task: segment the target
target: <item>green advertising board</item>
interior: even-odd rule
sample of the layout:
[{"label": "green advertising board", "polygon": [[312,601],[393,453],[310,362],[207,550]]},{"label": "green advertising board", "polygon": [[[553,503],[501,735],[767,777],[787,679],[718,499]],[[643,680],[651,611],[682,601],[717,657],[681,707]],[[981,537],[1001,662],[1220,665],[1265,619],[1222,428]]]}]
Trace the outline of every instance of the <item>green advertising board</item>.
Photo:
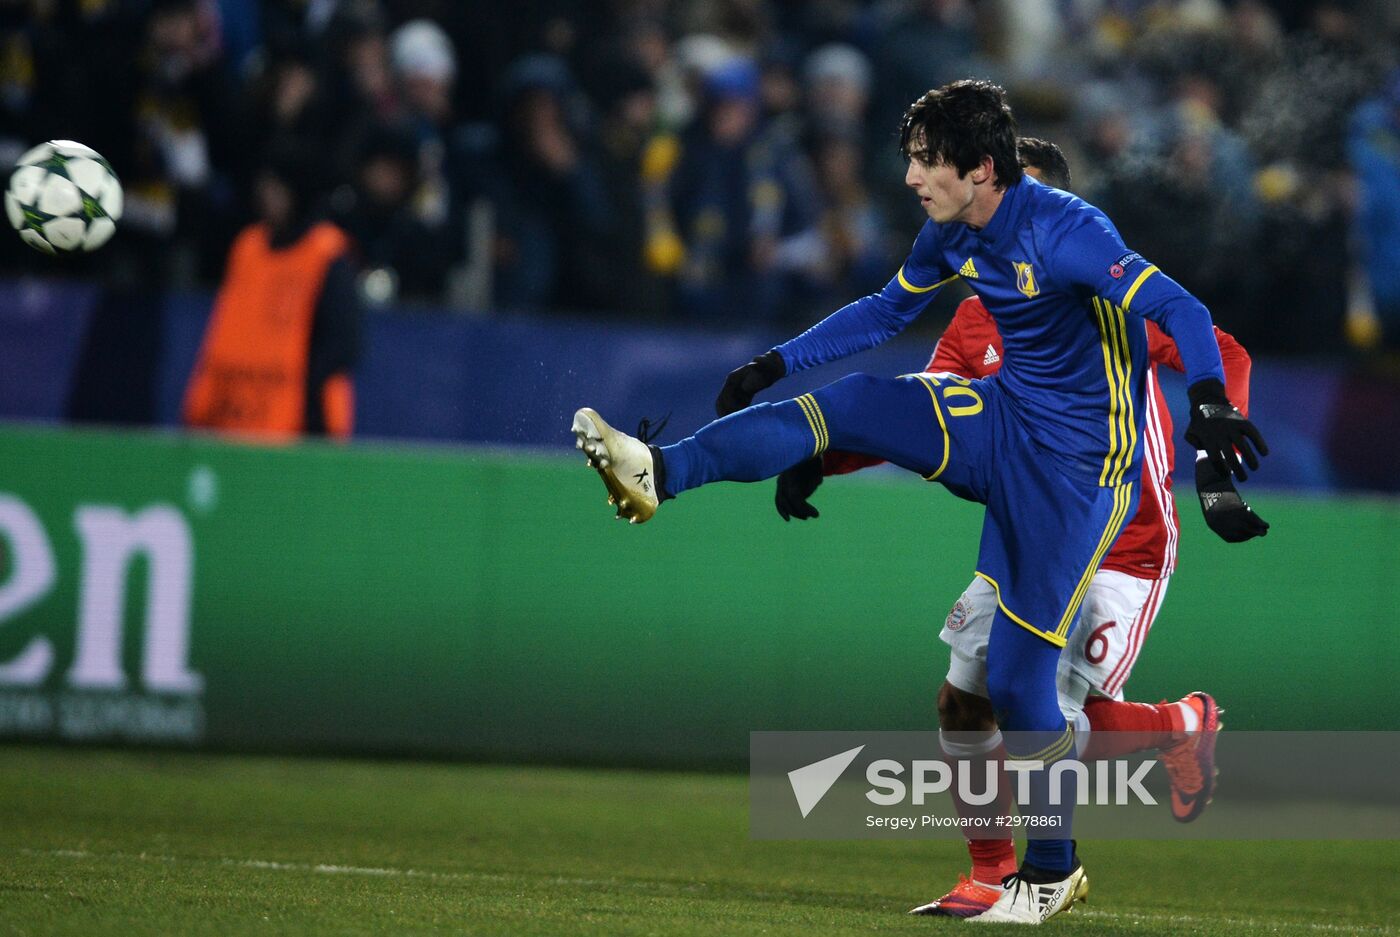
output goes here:
[{"label": "green advertising board", "polygon": [[[0,438],[0,737],[257,749],[431,754],[477,758],[680,765],[742,764],[751,729],[926,729],[948,657],[937,630],[971,575],[981,511],[933,486],[884,471],[832,481],[819,492],[820,520],[785,525],[772,510],[771,485],[719,485],[678,498],[643,528],[614,522],[596,478],[564,441],[558,454],[368,445],[247,446],[176,435],[9,427]],[[1264,492],[1251,498],[1274,528],[1266,539],[1232,547],[1216,540],[1184,497],[1180,568],[1127,692],[1148,701],[1203,688],[1218,695],[1234,728],[1393,729],[1400,725],[1400,696],[1392,691],[1400,564],[1400,504],[1386,500],[1302,498]]]}]

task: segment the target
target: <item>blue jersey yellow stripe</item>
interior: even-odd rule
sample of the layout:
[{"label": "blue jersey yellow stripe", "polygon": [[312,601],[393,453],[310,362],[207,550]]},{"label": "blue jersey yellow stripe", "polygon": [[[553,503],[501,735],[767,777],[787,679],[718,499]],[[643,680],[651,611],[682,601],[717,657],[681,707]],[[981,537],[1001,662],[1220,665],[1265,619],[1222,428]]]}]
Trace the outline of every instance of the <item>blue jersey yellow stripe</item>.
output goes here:
[{"label": "blue jersey yellow stripe", "polygon": [[1121,469],[1118,474],[1117,483],[1121,483],[1134,462],[1136,455],[1136,448],[1140,438],[1136,416],[1133,389],[1132,354],[1129,341],[1126,309],[1121,308],[1117,311],[1121,337],[1123,358],[1127,372],[1123,389],[1124,398],[1127,410],[1127,424],[1132,430],[1129,447]]},{"label": "blue jersey yellow stripe", "polygon": [[936,289],[958,278],[958,273],[946,278],[928,286],[918,286],[913,284],[905,278],[903,265],[897,272],[897,279],[900,284],[906,291],[917,294],[926,293]]},{"label": "blue jersey yellow stripe", "polygon": [[1099,486],[1106,486],[1112,459],[1118,447],[1119,418],[1118,407],[1118,399],[1115,390],[1116,375],[1113,366],[1113,352],[1100,301],[1095,296],[1093,304],[1100,331],[1100,338],[1106,381],[1109,392],[1108,446],[1099,480]]},{"label": "blue jersey yellow stripe", "polygon": [[1112,484],[1117,485],[1121,483],[1125,473],[1131,466],[1134,460],[1138,434],[1132,390],[1133,384],[1132,359],[1128,337],[1125,310],[1104,301],[1113,323],[1118,343],[1121,374],[1119,389],[1123,412],[1123,425],[1128,443],[1121,454]]},{"label": "blue jersey yellow stripe", "polygon": [[1133,380],[1132,359],[1127,333],[1127,324],[1123,309],[1095,296],[1092,301],[1099,327],[1106,379],[1109,395],[1108,445],[1099,480],[1100,486],[1109,487],[1117,486],[1133,463],[1138,435],[1132,393]]},{"label": "blue jersey yellow stripe", "polygon": [[1144,282],[1153,274],[1159,272],[1159,268],[1154,265],[1150,265],[1138,275],[1124,297],[1122,308],[1125,310],[1129,309],[1132,300]]},{"label": "blue jersey yellow stripe", "polygon": [[1118,444],[1109,461],[1109,470],[1106,482],[1111,487],[1121,465],[1124,451],[1128,448],[1130,430],[1123,398],[1124,376],[1122,362],[1122,347],[1117,320],[1108,304],[1100,300],[1101,314],[1101,322],[1111,349],[1110,355],[1115,379],[1111,386],[1114,399],[1114,407],[1117,416]]},{"label": "blue jersey yellow stripe", "polygon": [[[1124,361],[1126,349],[1123,333],[1123,324],[1114,307],[1105,301],[1100,300],[1102,321],[1112,350],[1113,367],[1116,380],[1112,386],[1116,401],[1119,446],[1113,455],[1107,481],[1108,486],[1114,486],[1122,475],[1124,455],[1129,449],[1134,433],[1129,396],[1126,392],[1128,375],[1125,371]],[[1127,369],[1130,374],[1131,364],[1130,359],[1127,363]]]}]

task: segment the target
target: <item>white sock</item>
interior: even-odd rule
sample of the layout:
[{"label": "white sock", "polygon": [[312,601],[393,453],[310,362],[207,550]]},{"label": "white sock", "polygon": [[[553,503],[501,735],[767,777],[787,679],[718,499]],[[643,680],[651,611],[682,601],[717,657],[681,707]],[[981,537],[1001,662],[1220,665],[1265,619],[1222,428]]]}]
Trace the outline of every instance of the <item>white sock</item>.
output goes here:
[{"label": "white sock", "polygon": [[1200,720],[1195,708],[1183,702],[1176,704],[1182,714],[1183,726],[1183,732],[1188,733],[1199,731],[1200,726]]},{"label": "white sock", "polygon": [[[947,737],[947,733],[940,729],[940,745],[944,753],[955,758],[968,758],[986,754],[997,748],[1004,741],[1000,729],[995,730],[983,739],[971,743],[950,741]],[[958,733],[964,736],[970,736],[974,733]]]},{"label": "white sock", "polygon": [[1074,731],[1076,757],[1082,758],[1087,750],[1091,731],[1090,723],[1087,714],[1081,709],[1076,714],[1071,724]]}]

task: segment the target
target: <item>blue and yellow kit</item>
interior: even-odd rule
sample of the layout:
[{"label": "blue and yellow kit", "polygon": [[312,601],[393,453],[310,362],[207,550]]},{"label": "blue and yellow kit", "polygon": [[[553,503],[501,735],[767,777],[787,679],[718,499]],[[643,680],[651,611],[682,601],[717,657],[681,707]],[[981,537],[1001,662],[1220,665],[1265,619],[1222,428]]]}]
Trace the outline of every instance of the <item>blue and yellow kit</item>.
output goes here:
[{"label": "blue and yellow kit", "polygon": [[[1209,314],[1203,305],[1155,266],[1127,248],[1110,220],[1087,202],[1028,177],[1008,187],[991,221],[981,230],[962,224],[925,224],[902,268],[882,291],[850,304],[777,349],[792,372],[844,357],[884,341],[914,319],[945,284],[960,278],[981,298],[1003,338],[1006,364],[995,377],[972,381],[952,376],[907,378],[926,386],[933,443],[927,477],[988,505],[976,571],[997,588],[1003,611],[1020,625],[1062,647],[1088,583],[1125,521],[1135,513],[1141,458],[1147,347],[1144,318],[1153,319],[1178,345],[1190,382],[1224,376]],[[811,396],[818,409],[840,406],[820,391]]]}]

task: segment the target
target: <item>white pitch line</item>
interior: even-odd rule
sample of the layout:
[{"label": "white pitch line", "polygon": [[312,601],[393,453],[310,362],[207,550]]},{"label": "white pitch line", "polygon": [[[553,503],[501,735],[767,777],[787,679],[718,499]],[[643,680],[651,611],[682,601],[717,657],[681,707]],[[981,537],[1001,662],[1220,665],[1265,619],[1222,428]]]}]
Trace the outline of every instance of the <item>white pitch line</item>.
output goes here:
[{"label": "white pitch line", "polygon": [[1203,917],[1165,912],[1120,912],[1085,909],[1076,909],[1074,916],[1125,922],[1162,923],[1201,926],[1219,925],[1260,928],[1298,928],[1321,932],[1337,932],[1349,934],[1367,934],[1386,935],[1395,933],[1393,929],[1385,925],[1352,924],[1346,925],[1315,922],[1299,922],[1263,919]]},{"label": "white pitch line", "polygon": [[150,853],[101,852],[67,849],[43,850],[19,849],[19,853],[25,855],[80,859],[157,862],[169,864],[211,864],[259,870],[302,872],[317,874],[420,879],[451,881],[487,881],[510,882],[528,881],[545,884],[587,887],[645,887],[645,883],[615,879],[595,879],[537,875],[528,873],[510,874],[462,871],[442,872],[404,868],[355,866],[319,863],[306,863],[224,857],[176,856]]},{"label": "white pitch line", "polygon": [[[597,879],[458,871],[444,872],[388,867],[366,867],[318,863],[306,863],[222,857],[183,857],[148,853],[96,852],[68,849],[41,850],[19,849],[22,855],[80,859],[160,862],[170,864],[214,864],[247,869],[388,878],[408,878],[445,881],[488,881],[511,882],[524,880],[546,884],[585,887],[618,887],[636,890],[655,890],[654,885],[633,880]],[[1290,928],[1329,933],[1391,935],[1397,932],[1387,925],[1354,924],[1350,925],[1263,919],[1203,917],[1165,912],[1121,912],[1084,908],[1075,910],[1075,916],[1091,919],[1129,923],[1159,923],[1201,926],[1219,925],[1260,928]]]}]

